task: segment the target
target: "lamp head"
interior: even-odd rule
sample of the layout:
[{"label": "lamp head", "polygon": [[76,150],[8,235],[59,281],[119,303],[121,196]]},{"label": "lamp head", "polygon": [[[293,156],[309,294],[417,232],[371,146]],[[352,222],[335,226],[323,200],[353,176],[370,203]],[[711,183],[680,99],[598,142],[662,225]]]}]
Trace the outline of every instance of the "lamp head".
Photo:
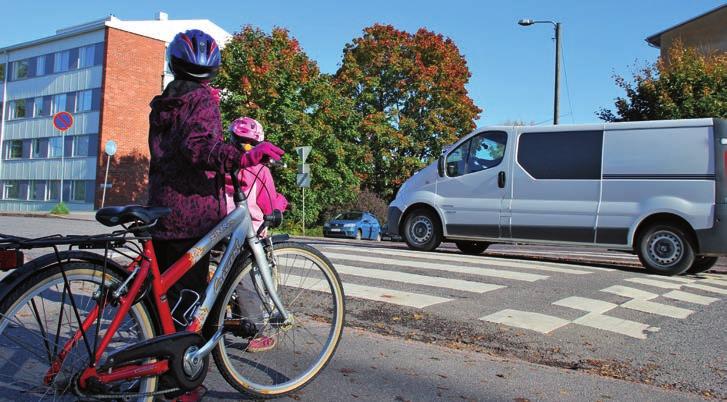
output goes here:
[{"label": "lamp head", "polygon": [[522,19],[518,21],[518,24],[522,26],[529,26],[534,24],[534,21],[531,19]]}]

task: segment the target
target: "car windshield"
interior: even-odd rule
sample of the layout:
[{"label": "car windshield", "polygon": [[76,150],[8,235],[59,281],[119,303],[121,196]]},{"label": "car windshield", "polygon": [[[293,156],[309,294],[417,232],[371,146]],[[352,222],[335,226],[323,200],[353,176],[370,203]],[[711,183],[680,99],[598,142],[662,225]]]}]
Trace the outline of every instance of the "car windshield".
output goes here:
[{"label": "car windshield", "polygon": [[348,213],[342,213],[338,215],[333,219],[335,220],[360,220],[362,217],[362,213],[346,212]]}]

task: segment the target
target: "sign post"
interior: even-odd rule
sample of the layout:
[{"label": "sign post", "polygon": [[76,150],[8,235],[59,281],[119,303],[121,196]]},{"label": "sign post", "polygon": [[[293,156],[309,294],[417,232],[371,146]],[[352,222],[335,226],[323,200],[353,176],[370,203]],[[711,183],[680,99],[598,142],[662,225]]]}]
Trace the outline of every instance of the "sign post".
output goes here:
[{"label": "sign post", "polygon": [[108,185],[108,177],[110,162],[111,157],[116,153],[117,146],[114,140],[110,140],[105,143],[104,151],[107,155],[107,164],[105,173],[105,177],[103,187],[102,199],[101,208],[104,208],[106,192]]},{"label": "sign post", "polygon": [[303,236],[305,236],[305,188],[310,186],[311,179],[310,172],[310,164],[305,163],[312,149],[312,146],[303,146],[294,148],[300,160],[298,167],[298,173],[296,179],[296,183],[302,190],[302,207],[303,213],[302,224]]},{"label": "sign post", "polygon": [[61,132],[62,146],[61,164],[60,185],[60,203],[63,203],[64,185],[65,163],[65,138],[63,137],[65,132],[72,127],[74,120],[72,114],[66,111],[62,111],[55,114],[52,119],[54,127]]}]

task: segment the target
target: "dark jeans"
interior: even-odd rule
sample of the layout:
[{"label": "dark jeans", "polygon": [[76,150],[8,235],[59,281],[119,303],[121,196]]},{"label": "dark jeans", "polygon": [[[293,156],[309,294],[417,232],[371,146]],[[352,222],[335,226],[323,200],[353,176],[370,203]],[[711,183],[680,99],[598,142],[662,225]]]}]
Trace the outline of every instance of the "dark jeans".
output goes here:
[{"label": "dark jeans", "polygon": [[[208,282],[208,277],[210,258],[209,252],[196,264],[175,284],[171,287],[167,293],[168,301],[170,308],[174,308],[181,295],[182,290],[188,289],[198,293],[201,299],[204,295]],[[164,272],[174,263],[182,257],[200,239],[181,239],[177,240],[153,240],[153,244],[160,270]],[[174,313],[174,318],[181,322],[185,322],[184,313],[195,299],[186,294],[182,303]],[[179,331],[184,328],[175,322],[175,325]]]}]

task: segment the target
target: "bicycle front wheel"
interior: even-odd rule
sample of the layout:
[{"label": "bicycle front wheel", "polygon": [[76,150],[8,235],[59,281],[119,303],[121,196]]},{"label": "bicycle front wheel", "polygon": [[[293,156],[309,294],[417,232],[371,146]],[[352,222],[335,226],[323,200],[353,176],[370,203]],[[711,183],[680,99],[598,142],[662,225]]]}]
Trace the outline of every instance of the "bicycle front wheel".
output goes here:
[{"label": "bicycle front wheel", "polygon": [[[262,289],[255,290],[251,276],[253,262],[250,258],[235,264],[210,318],[215,326],[225,328],[224,336],[213,353],[216,365],[227,382],[241,392],[259,398],[269,398],[282,396],[302,388],[316,377],[331,359],[339,342],[343,330],[345,309],[343,288],[339,277],[330,261],[317,250],[307,245],[291,242],[275,244],[274,254],[276,263],[272,271],[278,294],[283,304],[292,317],[292,323],[286,325],[276,324],[274,319],[276,312]],[[242,329],[241,323],[247,323],[248,327],[250,322],[254,323],[254,336]],[[257,297],[248,297],[253,292]]]},{"label": "bicycle front wheel", "polygon": [[[106,289],[119,285],[124,279],[113,271],[94,264],[74,261],[51,267],[38,272],[17,286],[0,303],[0,389],[4,399],[22,401],[41,400],[64,401],[78,401],[77,383],[78,375],[89,365],[96,343],[104,336],[111,321],[117,314],[118,307],[106,303],[98,318],[85,333],[85,337],[81,336],[80,325],[96,307],[96,302],[102,283]],[[112,338],[104,356],[131,344],[154,337],[155,333],[152,317],[142,302],[133,305]],[[148,394],[155,390],[157,381],[155,377],[117,383],[108,388],[108,393]],[[126,400],[151,401],[151,397],[138,397]]]}]

